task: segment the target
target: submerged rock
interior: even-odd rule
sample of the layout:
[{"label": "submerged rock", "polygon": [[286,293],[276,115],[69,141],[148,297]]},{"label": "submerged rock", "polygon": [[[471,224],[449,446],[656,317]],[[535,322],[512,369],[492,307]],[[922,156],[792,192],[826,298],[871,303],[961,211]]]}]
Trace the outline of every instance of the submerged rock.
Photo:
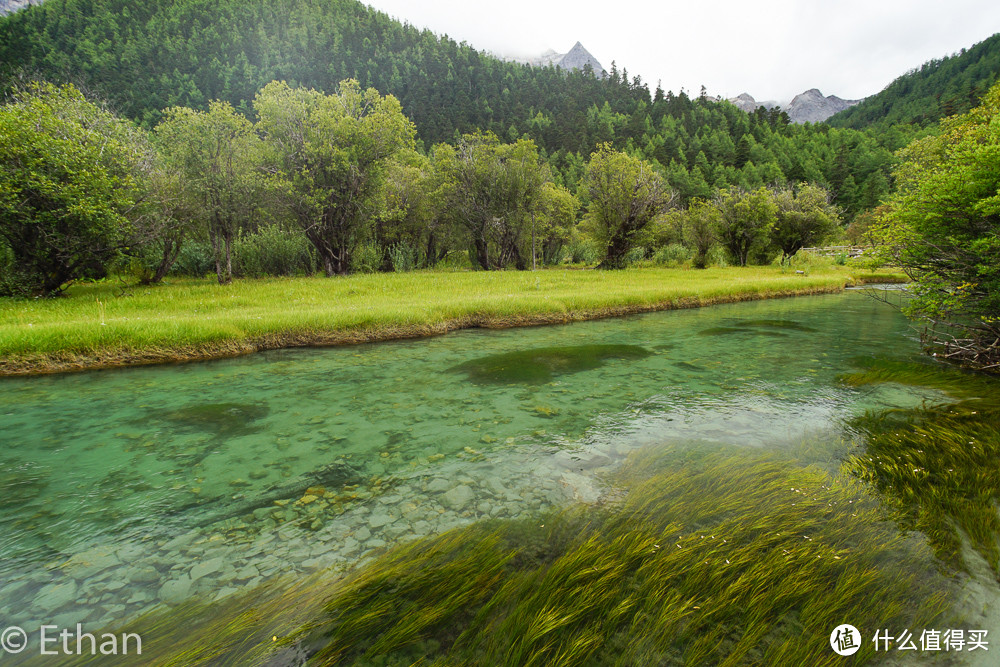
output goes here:
[{"label": "submerged rock", "polygon": [[219,402],[190,405],[177,409],[158,412],[155,416],[162,420],[170,422],[177,428],[193,431],[200,431],[219,437],[229,437],[248,434],[261,430],[253,423],[268,416],[270,410],[268,406],[258,403]]},{"label": "submerged rock", "polygon": [[224,560],[221,556],[196,564],[191,570],[190,577],[192,581],[196,581],[202,577],[217,573],[221,570],[224,564]]},{"label": "submerged rock", "polygon": [[185,575],[180,578],[168,581],[163,584],[158,592],[158,596],[160,600],[167,604],[173,605],[178,604],[188,597],[191,589],[192,580],[189,576]]},{"label": "submerged rock", "polygon": [[40,608],[49,611],[57,610],[76,600],[78,586],[75,580],[70,580],[66,582],[54,584],[50,584],[44,587],[35,598],[34,604]]},{"label": "submerged rock", "polygon": [[106,547],[95,547],[74,555],[63,565],[63,570],[72,577],[82,579],[90,577],[121,562],[112,548]]},{"label": "submerged rock", "polygon": [[441,502],[447,507],[457,512],[464,510],[468,506],[475,500],[475,494],[471,488],[465,485],[459,485],[444,493],[441,498]]}]

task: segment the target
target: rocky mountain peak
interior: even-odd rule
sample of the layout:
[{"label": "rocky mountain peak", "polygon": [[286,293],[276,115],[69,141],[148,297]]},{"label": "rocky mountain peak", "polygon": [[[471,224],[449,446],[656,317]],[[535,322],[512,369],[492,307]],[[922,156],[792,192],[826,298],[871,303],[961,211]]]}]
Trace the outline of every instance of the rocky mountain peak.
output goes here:
[{"label": "rocky mountain peak", "polygon": [[0,16],[6,15],[30,5],[36,5],[41,3],[41,0],[0,0]]},{"label": "rocky mountain peak", "polygon": [[728,101],[745,112],[752,113],[759,105],[753,97],[744,91],[743,93],[733,98],[729,98]]},{"label": "rocky mountain peak", "polygon": [[551,65],[567,70],[580,70],[589,64],[597,76],[603,76],[607,73],[600,63],[578,40],[567,53],[561,54],[551,49],[536,57],[523,62],[535,66],[544,67]]},{"label": "rocky mountain peak", "polygon": [[833,95],[824,97],[820,90],[813,88],[798,95],[790,102],[786,110],[793,122],[799,123],[806,122],[821,122],[838,112],[857,104],[862,100],[846,100]]},{"label": "rocky mountain peak", "polygon": [[742,93],[736,97],[727,100],[747,113],[751,113],[759,107],[772,108],[779,106],[786,112],[793,123],[816,122],[822,122],[834,114],[858,103],[862,100],[845,100],[836,96],[824,96],[819,89],[812,88],[794,97],[791,102],[785,105],[772,101],[758,102],[748,93]]}]

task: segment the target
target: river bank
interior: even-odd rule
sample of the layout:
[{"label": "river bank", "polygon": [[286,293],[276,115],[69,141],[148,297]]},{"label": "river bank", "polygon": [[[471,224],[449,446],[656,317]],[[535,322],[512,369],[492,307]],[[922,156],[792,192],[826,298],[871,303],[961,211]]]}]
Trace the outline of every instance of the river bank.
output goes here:
[{"label": "river bank", "polygon": [[905,281],[903,274],[867,272],[850,267],[833,266],[801,273],[777,267],[717,268],[703,270],[647,268],[608,272],[556,269],[533,272],[424,272],[360,275],[331,279],[315,277],[239,280],[224,288],[208,280],[178,280],[152,287],[128,287],[114,281],[73,286],[64,297],[50,300],[0,299],[0,375],[26,375],[224,358],[280,348],[340,345],[431,336],[468,328],[500,328],[572,322],[656,311],[779,297],[836,292],[855,284]]}]

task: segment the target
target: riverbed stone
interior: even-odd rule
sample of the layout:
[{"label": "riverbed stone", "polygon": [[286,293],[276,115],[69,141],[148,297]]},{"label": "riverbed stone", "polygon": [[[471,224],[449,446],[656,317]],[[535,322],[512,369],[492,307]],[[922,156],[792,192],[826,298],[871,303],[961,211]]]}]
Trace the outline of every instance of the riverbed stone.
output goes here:
[{"label": "riverbed stone", "polygon": [[384,511],[375,511],[368,519],[368,524],[370,528],[379,528],[393,522],[394,518]]},{"label": "riverbed stone", "polygon": [[113,549],[106,547],[95,547],[74,555],[62,565],[63,569],[69,576],[78,579],[85,579],[121,563]]},{"label": "riverbed stone", "polygon": [[410,531],[405,522],[400,521],[389,525],[383,528],[382,533],[385,538],[392,540],[394,540]]},{"label": "riverbed stone", "polygon": [[143,565],[130,569],[127,574],[128,580],[135,584],[149,584],[160,580],[160,574],[155,567],[148,565]]},{"label": "riverbed stone", "polygon": [[162,550],[168,552],[176,551],[189,545],[195,538],[195,533],[184,533],[173,538],[162,545]]},{"label": "riverbed stone", "polygon": [[442,504],[455,511],[463,511],[475,498],[475,494],[471,488],[465,484],[461,484],[451,489],[442,495],[441,500]]},{"label": "riverbed stone", "polygon": [[280,559],[272,554],[264,557],[257,563],[257,567],[261,575],[268,576],[282,570],[285,563]]},{"label": "riverbed stone", "polygon": [[58,610],[76,599],[78,588],[77,582],[71,579],[65,582],[50,584],[42,588],[34,600],[34,604],[39,607],[48,611]]},{"label": "riverbed stone", "polygon": [[126,586],[127,582],[119,579],[106,582],[101,585],[103,589],[108,592],[115,592],[120,590]]},{"label": "riverbed stone", "polygon": [[214,596],[213,600],[216,601],[238,592],[238,588],[228,587],[228,586],[220,589]]},{"label": "riverbed stone", "polygon": [[430,481],[426,488],[427,491],[433,493],[441,493],[447,491],[451,486],[451,482],[444,478],[438,477]]},{"label": "riverbed stone", "polygon": [[371,536],[371,532],[367,526],[363,526],[356,530],[354,536],[358,541],[363,542],[367,541]]},{"label": "riverbed stone", "polygon": [[148,591],[139,589],[135,591],[129,598],[126,602],[128,604],[134,604],[143,603],[148,601],[152,599],[151,595]]},{"label": "riverbed stone", "polygon": [[94,615],[94,610],[89,610],[77,608],[64,613],[54,615],[45,619],[47,625],[53,625],[60,629],[67,628],[75,628],[77,623],[84,623]]},{"label": "riverbed stone", "polygon": [[358,540],[353,537],[346,537],[344,540],[341,550],[340,550],[343,555],[348,556],[352,555],[358,551],[360,545]]},{"label": "riverbed stone", "polygon": [[158,595],[159,599],[165,603],[171,605],[178,604],[187,598],[191,589],[192,581],[189,576],[185,575],[184,576],[165,582],[159,590]]},{"label": "riverbed stone", "polygon": [[507,493],[507,489],[499,479],[491,476],[485,480],[484,485],[490,492],[497,496],[503,497]]}]

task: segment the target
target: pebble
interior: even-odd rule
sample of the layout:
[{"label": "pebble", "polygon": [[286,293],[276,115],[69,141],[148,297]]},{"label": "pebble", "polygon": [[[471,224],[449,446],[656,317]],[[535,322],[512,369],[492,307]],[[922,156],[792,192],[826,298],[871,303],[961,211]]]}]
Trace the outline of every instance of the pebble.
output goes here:
[{"label": "pebble", "polygon": [[160,580],[160,574],[154,567],[148,566],[135,567],[129,570],[127,577],[133,583],[152,583]]},{"label": "pebble", "polygon": [[224,562],[223,557],[215,557],[197,564],[191,568],[190,577],[193,582],[205,576],[217,573],[222,569]]},{"label": "pebble", "polygon": [[57,610],[76,599],[78,588],[76,580],[70,580],[66,582],[49,584],[42,589],[35,598],[34,603],[37,607],[46,610]]},{"label": "pebble", "polygon": [[451,488],[451,483],[446,479],[439,477],[435,478],[427,485],[426,490],[431,493],[439,493],[447,491]]},{"label": "pebble", "polygon": [[187,598],[191,588],[192,580],[186,575],[177,579],[167,581],[160,588],[158,594],[159,599],[167,604],[172,605],[178,604]]},{"label": "pebble", "polygon": [[442,495],[441,500],[442,504],[451,509],[456,511],[460,511],[466,508],[475,498],[475,494],[469,486],[463,484],[453,488]]},{"label": "pebble", "polygon": [[276,575],[320,570],[333,566],[355,566],[373,558],[373,551],[415,537],[437,534],[484,517],[530,516],[529,510],[546,507],[563,499],[593,500],[599,493],[592,474],[579,473],[611,464],[607,446],[600,450],[588,442],[585,447],[506,464],[501,469],[493,459],[465,463],[448,456],[435,465],[436,474],[417,474],[409,478],[386,478],[387,485],[331,491],[319,486],[309,487],[299,498],[282,499],[206,530],[191,530],[158,544],[154,539],[135,540],[115,549],[99,546],[75,555],[60,566],[64,572],[81,575],[51,584],[51,573],[36,581],[25,578],[0,590],[4,602],[35,593],[32,607],[22,603],[20,607],[48,623],[57,611],[74,614],[71,625],[86,618],[120,621],[148,611],[159,602],[174,606],[196,595],[215,600],[259,584]]},{"label": "pebble", "polygon": [[89,549],[74,555],[61,567],[71,577],[79,579],[85,579],[116,565],[120,564],[120,560],[111,548],[102,546]]}]

